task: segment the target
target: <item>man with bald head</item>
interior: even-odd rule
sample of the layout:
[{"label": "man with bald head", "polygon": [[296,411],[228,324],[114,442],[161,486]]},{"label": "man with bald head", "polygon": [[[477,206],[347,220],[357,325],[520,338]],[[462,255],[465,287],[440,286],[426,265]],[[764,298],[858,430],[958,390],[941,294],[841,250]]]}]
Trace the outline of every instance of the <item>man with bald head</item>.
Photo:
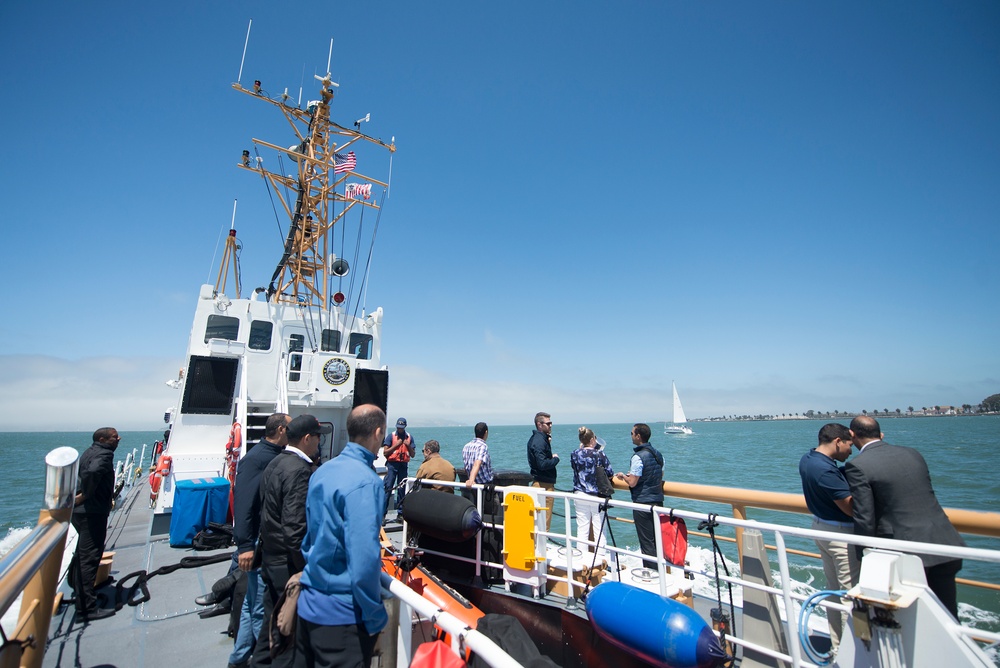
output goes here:
[{"label": "man with bald head", "polygon": [[[936,498],[925,459],[915,449],[888,444],[882,440],[880,426],[873,417],[859,416],[852,420],[850,428],[853,443],[860,453],[847,463],[844,470],[851,492],[855,534],[956,546],[965,545],[957,530],[953,527]],[[955,577],[962,566],[962,560],[943,556],[918,554],[923,564],[928,585],[947,609],[957,618],[957,597]]]},{"label": "man with bald head", "polygon": [[298,606],[295,666],[305,668],[317,666],[369,666],[378,635],[387,623],[388,617],[380,597],[380,577],[381,569],[379,535],[384,511],[385,488],[373,468],[374,460],[385,439],[386,415],[378,406],[366,404],[353,409],[347,420],[348,443],[340,454],[321,466],[310,479],[306,501],[306,534],[302,544],[302,554],[305,560]]}]

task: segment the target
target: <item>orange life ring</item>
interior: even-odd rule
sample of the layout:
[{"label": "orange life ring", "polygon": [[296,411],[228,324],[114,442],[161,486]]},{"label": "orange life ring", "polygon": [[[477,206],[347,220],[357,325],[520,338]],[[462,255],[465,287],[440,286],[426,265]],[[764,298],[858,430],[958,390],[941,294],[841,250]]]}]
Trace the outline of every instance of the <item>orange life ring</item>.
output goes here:
[{"label": "orange life ring", "polygon": [[235,477],[237,465],[240,457],[240,453],[242,446],[242,431],[241,426],[238,422],[234,422],[231,427],[229,438],[226,447],[227,476],[231,483],[235,483]]},{"label": "orange life ring", "polygon": [[235,501],[234,494],[235,480],[237,468],[240,457],[240,452],[242,445],[242,431],[241,426],[238,422],[234,422],[231,427],[229,439],[226,446],[226,477],[230,481],[229,502],[229,508],[227,514],[227,521],[232,522],[234,515]]},{"label": "orange life ring", "polygon": [[149,478],[150,494],[150,508],[154,505],[158,496],[162,479],[168,475],[170,471],[172,463],[172,458],[168,455],[161,455],[158,460],[156,467],[150,474]]}]

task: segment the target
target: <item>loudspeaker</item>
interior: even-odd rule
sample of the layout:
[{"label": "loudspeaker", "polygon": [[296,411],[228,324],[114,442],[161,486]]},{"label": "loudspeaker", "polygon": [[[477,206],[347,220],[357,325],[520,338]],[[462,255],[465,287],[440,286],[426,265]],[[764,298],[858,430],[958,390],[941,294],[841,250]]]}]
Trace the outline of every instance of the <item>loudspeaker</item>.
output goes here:
[{"label": "loudspeaker", "polygon": [[383,411],[387,411],[388,375],[388,370],[357,369],[354,391],[354,407],[365,404],[373,404],[380,407]]}]

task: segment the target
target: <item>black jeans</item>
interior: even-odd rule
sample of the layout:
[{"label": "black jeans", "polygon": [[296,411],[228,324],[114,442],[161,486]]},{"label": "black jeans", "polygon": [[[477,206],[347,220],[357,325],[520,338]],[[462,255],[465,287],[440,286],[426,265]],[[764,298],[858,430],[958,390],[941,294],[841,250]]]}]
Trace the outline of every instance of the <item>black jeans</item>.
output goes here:
[{"label": "black jeans", "polygon": [[[656,552],[654,517],[652,512],[633,510],[633,518],[641,552],[646,555],[655,556]],[[657,561],[643,560],[644,567],[653,570],[657,569]]]},{"label": "black jeans", "polygon": [[104,551],[107,533],[108,515],[102,514],[74,513],[70,521],[78,533],[78,540],[74,557],[70,566],[70,583],[74,590],[77,610],[85,614],[96,609],[95,581],[100,562]]},{"label": "black jeans", "polygon": [[260,570],[265,587],[263,603],[264,613],[263,624],[254,649],[251,665],[255,667],[260,666],[269,666],[280,667],[291,666],[294,658],[294,651],[289,649],[279,654],[272,660],[270,653],[272,640],[278,633],[275,615],[275,607],[291,575],[287,563],[281,564],[270,563],[265,559]]},{"label": "black jeans", "polygon": [[362,626],[357,624],[330,626],[315,624],[304,619],[300,615],[296,624],[296,645],[295,668],[369,668],[378,635],[369,635]]}]

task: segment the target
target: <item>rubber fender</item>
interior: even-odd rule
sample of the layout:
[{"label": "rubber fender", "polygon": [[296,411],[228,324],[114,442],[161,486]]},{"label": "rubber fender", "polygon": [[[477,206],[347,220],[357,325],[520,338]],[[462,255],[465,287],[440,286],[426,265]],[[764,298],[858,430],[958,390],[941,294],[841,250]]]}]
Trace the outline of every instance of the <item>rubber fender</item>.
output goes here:
[{"label": "rubber fender", "polygon": [[482,519],[475,505],[467,499],[461,496],[430,489],[418,489],[407,494],[403,499],[401,511],[403,517],[412,528],[424,534],[444,541],[457,543],[465,541],[475,536],[482,527]]},{"label": "rubber fender", "polygon": [[588,617],[600,636],[612,644],[653,665],[665,668],[709,668],[722,665],[728,658],[711,628],[694,610],[676,601],[630,585],[612,581],[599,584],[587,595],[586,606]]}]

